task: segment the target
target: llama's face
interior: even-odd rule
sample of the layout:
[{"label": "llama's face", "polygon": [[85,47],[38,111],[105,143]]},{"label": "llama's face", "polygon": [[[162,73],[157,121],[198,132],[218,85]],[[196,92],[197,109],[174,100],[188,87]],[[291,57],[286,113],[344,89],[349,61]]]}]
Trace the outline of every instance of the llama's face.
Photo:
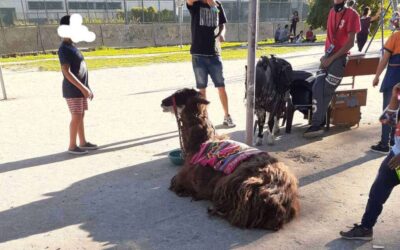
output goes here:
[{"label": "llama's face", "polygon": [[180,113],[185,106],[189,100],[195,97],[199,97],[201,93],[193,89],[189,89],[185,88],[177,91],[175,93],[168,97],[163,100],[162,101],[161,106],[163,110],[163,112],[169,112],[174,113],[173,102],[173,98],[175,98],[176,106],[178,113]]}]

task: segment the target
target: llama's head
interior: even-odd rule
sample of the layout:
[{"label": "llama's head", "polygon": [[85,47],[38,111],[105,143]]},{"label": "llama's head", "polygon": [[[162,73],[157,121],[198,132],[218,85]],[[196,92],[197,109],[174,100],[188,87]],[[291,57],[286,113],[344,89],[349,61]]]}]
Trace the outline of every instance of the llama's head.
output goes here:
[{"label": "llama's head", "polygon": [[194,114],[201,112],[200,106],[209,104],[209,102],[197,91],[193,89],[184,88],[175,92],[175,93],[162,100],[161,106],[164,112],[169,112],[174,113],[174,100],[175,102],[177,113],[181,113],[184,108],[188,111],[190,110]]}]

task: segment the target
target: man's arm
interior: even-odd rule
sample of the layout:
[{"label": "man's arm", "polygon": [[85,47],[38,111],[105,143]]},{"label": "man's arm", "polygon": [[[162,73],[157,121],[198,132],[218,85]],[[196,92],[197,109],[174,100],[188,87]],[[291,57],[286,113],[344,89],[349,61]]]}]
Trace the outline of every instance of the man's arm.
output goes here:
[{"label": "man's arm", "polygon": [[219,37],[220,42],[225,42],[226,27],[225,24],[220,24],[219,27],[219,32],[217,36],[218,37]]},{"label": "man's arm", "polygon": [[323,68],[328,68],[331,63],[338,58],[342,56],[347,54],[350,49],[354,46],[355,34],[357,33],[353,32],[351,32],[350,31],[349,36],[345,44],[342,48],[332,55],[327,58],[322,58],[321,60],[321,64]]},{"label": "man's arm", "polygon": [[63,75],[65,76],[67,80],[75,86],[81,91],[85,98],[92,98],[92,92],[87,87],[82,84],[78,78],[74,75],[72,73],[70,70],[70,65],[66,64],[62,64],[62,67],[61,65]]}]

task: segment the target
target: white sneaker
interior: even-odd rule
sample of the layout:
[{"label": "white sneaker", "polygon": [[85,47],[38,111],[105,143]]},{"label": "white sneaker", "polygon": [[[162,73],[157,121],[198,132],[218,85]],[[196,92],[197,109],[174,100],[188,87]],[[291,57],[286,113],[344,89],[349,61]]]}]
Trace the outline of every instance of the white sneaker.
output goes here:
[{"label": "white sneaker", "polygon": [[236,126],[236,124],[234,124],[232,119],[230,115],[224,117],[223,125],[228,126],[226,127],[232,128]]}]

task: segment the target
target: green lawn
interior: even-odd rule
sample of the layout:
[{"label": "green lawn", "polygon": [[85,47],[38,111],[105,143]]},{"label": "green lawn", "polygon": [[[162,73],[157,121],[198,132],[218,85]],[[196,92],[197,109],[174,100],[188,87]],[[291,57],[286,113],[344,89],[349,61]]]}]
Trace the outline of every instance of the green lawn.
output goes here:
[{"label": "green lawn", "polygon": [[[108,56],[114,56],[133,55],[138,57],[130,58],[87,58],[86,61],[90,70],[100,69],[105,68],[128,67],[146,65],[156,63],[166,63],[190,61],[191,57],[189,51],[190,47],[186,45],[181,48],[177,46],[138,48],[126,49],[104,48],[99,48],[93,51],[83,52],[85,57]],[[58,71],[60,68],[57,55],[47,54],[42,55],[32,56],[24,56],[13,58],[4,58],[0,59],[0,64],[3,63],[16,62],[21,64],[15,65],[4,65],[5,68],[38,68],[45,71]],[[247,48],[245,43],[233,42],[229,43],[224,43],[222,54],[224,60],[246,59],[247,55]],[[272,40],[259,42],[259,47],[257,51],[257,56],[273,54],[283,54],[305,50],[308,48],[300,47],[275,47],[267,46],[273,43]],[[43,59],[54,59],[56,60],[43,61]],[[34,61],[32,62],[25,62],[27,61]]]},{"label": "green lawn", "polygon": [[[169,63],[190,61],[191,57],[190,53],[186,51],[186,52],[141,57],[129,58],[117,58],[95,59],[86,59],[86,62],[90,70],[101,69],[105,68],[128,67],[147,65],[157,63]],[[263,47],[257,50],[257,57],[262,55],[291,53],[307,49],[308,48],[290,47]],[[58,61],[38,61],[33,63],[23,64],[23,67],[28,68],[38,68],[44,71],[57,71],[61,69]],[[247,58],[247,49],[224,49],[222,53],[223,60],[228,60],[243,59]],[[17,66],[21,68],[22,64]],[[14,66],[5,66],[8,67],[16,67]]]}]

